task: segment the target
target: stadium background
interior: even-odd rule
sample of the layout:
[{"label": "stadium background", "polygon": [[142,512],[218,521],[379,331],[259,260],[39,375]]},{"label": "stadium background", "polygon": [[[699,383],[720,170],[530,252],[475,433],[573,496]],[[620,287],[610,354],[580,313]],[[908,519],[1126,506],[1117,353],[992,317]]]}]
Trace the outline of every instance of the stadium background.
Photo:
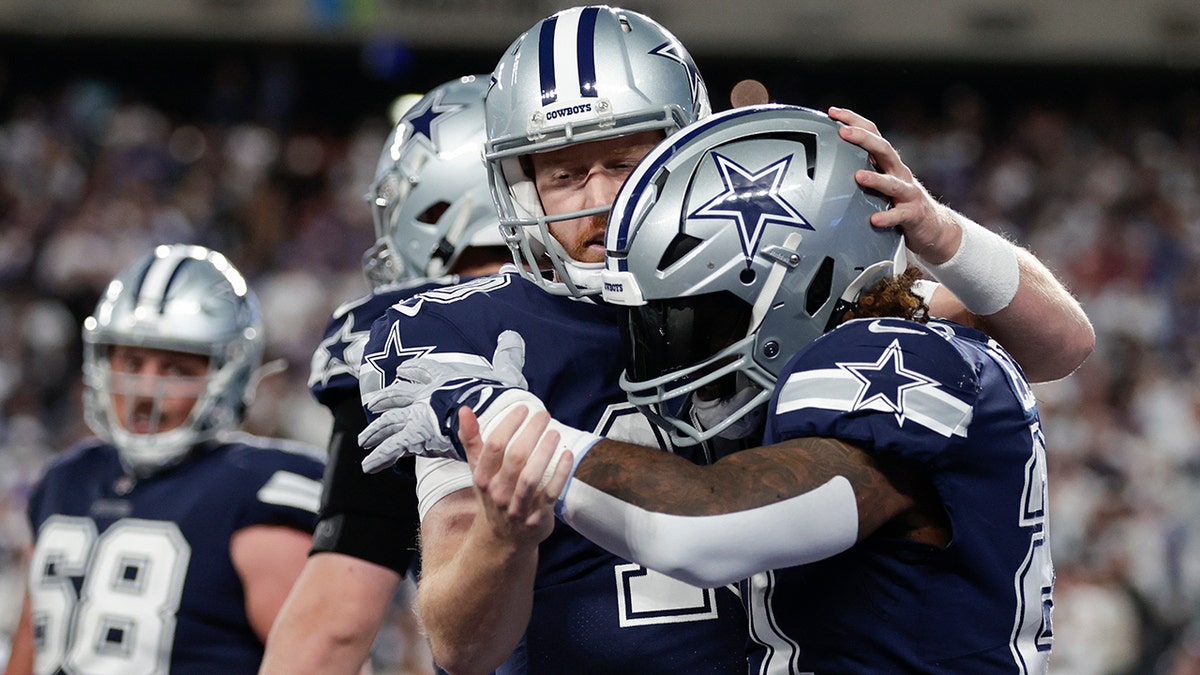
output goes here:
[{"label": "stadium background", "polygon": [[[731,2],[647,0],[627,4],[660,20],[691,49],[718,110],[728,107],[732,85],[747,76],[764,82],[777,102],[851,107],[875,120],[930,190],[964,213],[1030,246],[1076,292],[1098,330],[1097,351],[1068,379],[1037,387],[1049,443],[1053,550],[1058,571],[1052,673],[1200,673],[1200,318],[1200,8],[1185,2],[982,0],[838,0]],[[461,74],[488,72],[513,36],[564,3],[535,0],[196,0],[165,3],[149,0],[6,0],[0,15],[0,655],[19,608],[27,531],[23,500],[47,460],[85,433],[79,410],[79,328],[106,279],[154,243],[193,241],[222,249],[249,277],[267,309],[270,357],[288,360],[288,373],[265,380],[250,415],[251,430],[324,444],[329,416],[304,391],[308,360],[333,307],[364,292],[359,257],[374,239],[364,198],[395,99]],[[404,672],[421,651],[410,648],[411,624],[401,601],[374,654],[377,672]]]}]

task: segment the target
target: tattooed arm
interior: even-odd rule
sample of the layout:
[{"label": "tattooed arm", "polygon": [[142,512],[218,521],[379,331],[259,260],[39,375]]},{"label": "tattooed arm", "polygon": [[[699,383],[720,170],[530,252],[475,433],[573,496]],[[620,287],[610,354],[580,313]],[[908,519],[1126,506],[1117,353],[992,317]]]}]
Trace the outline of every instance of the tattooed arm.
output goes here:
[{"label": "tattooed arm", "polygon": [[[617,555],[698,586],[714,587],[761,571],[807,563],[835,555],[885,526],[913,538],[940,541],[944,532],[924,484],[899,467],[884,467],[862,450],[832,439],[804,438],[736,453],[710,466],[699,466],[666,452],[603,439],[586,451],[558,505],[561,517],[577,531]],[[477,439],[463,439],[473,463],[483,452],[505,454],[503,462],[545,461],[558,442],[550,431],[530,454],[528,445],[503,434],[490,434],[485,446]],[[532,482],[514,487],[514,499],[531,499],[540,488]],[[546,425],[549,416],[540,412],[530,424]]]}]

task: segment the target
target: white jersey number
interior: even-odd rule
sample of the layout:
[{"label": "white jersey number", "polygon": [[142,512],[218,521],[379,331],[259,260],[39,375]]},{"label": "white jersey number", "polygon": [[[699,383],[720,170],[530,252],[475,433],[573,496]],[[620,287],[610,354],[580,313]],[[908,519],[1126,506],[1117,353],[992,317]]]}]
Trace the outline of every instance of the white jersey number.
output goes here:
[{"label": "white jersey number", "polygon": [[[48,675],[60,669],[68,673],[137,675],[167,672],[174,638],[175,616],[178,610],[191,550],[175,522],[123,519],[98,536],[92,519],[54,515],[45,522],[39,533],[31,566],[30,589],[37,654],[34,671],[40,675]],[[83,578],[82,589],[77,598],[71,578]]]},{"label": "white jersey number", "polygon": [[[1047,495],[1047,472],[1045,454],[1045,439],[1037,417],[1031,415],[1029,426],[1031,452],[1025,467],[1025,483],[1018,516],[1021,526],[1034,529],[1024,561],[1014,580],[1017,607],[1010,647],[1020,673],[1045,672],[1053,638],[1052,621],[1052,596],[1054,572],[1048,540]],[[1032,413],[1036,405],[1036,397],[1010,356],[990,340],[987,350],[1004,369],[1014,392],[1027,413]]]}]

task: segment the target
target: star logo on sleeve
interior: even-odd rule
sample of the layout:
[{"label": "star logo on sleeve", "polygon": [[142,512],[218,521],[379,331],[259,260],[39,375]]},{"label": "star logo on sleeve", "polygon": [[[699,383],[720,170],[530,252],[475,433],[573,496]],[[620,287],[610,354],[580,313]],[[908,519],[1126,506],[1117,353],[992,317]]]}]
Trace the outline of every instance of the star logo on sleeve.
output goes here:
[{"label": "star logo on sleeve", "polygon": [[320,342],[314,356],[311,372],[313,381],[309,386],[319,383],[326,388],[335,376],[345,374],[357,377],[359,361],[369,337],[369,330],[354,332],[354,315],[352,311],[346,317],[339,329]]},{"label": "star logo on sleeve", "polygon": [[870,363],[837,363],[838,367],[851,374],[861,385],[851,410],[871,409],[895,413],[898,422],[903,425],[905,414],[906,395],[910,392],[923,387],[937,388],[938,382],[918,372],[905,368],[902,351],[898,340],[893,340],[877,361]]},{"label": "star logo on sleeve", "polygon": [[793,156],[789,154],[756,172],[749,170],[715,151],[710,155],[715,162],[724,187],[723,191],[690,214],[689,218],[731,219],[736,222],[747,267],[751,264],[767,223],[773,222],[809,230],[816,229],[779,192]]},{"label": "star logo on sleeve", "polygon": [[402,363],[411,359],[427,355],[436,349],[432,346],[406,348],[402,346],[399,331],[399,323],[392,323],[383,350],[364,355],[363,360],[365,365],[373,369],[382,379],[383,385],[390,384],[394,377],[395,369]]},{"label": "star logo on sleeve", "polygon": [[439,91],[425,105],[423,109],[415,109],[405,117],[407,124],[412,128],[411,138],[415,140],[423,137],[426,144],[432,148],[436,149],[437,145],[433,135],[434,127],[444,115],[452,114],[464,108],[462,104],[442,105],[445,91]]}]

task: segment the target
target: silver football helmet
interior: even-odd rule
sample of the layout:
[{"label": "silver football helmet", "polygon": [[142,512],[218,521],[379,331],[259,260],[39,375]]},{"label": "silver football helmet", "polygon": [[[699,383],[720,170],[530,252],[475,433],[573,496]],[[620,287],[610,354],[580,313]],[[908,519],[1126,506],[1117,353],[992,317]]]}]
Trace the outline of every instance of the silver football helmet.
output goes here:
[{"label": "silver football helmet", "polygon": [[[606,5],[566,9],[536,23],[510,46],[496,67],[486,99],[488,124],[485,152],[492,189],[503,232],[526,276],[553,293],[578,295],[598,292],[598,275],[604,264],[574,261],[548,232],[547,223],[608,212],[608,206],[545,217],[533,183],[518,159],[524,155],[651,130],[662,130],[667,135],[709,114],[711,109],[706,88],[687,49],[669,32],[647,16]],[[557,278],[549,281],[538,272],[549,259]]]},{"label": "silver football helmet", "polygon": [[372,209],[377,243],[364,254],[363,271],[373,288],[408,279],[447,275],[464,250],[471,246],[504,246],[482,156],[485,122],[483,100],[489,79],[483,75],[462,77],[439,85],[406,110],[384,144],[368,199]]},{"label": "silver football helmet", "polygon": [[[253,394],[253,377],[262,360],[264,345],[263,321],[259,303],[241,275],[222,254],[199,246],[161,245],[119,274],[102,294],[94,314],[85,320],[83,330],[84,355],[83,370],[85,416],[90,429],[104,440],[115,446],[125,467],[143,476],[178,462],[194,445],[240,423]],[[158,433],[136,433],[125,427],[114,408],[113,395],[120,390],[110,362],[110,350],[115,345],[142,347],[208,356],[208,368],[204,383],[195,389],[201,392],[185,424]],[[156,418],[169,389],[180,385],[163,376],[154,390]]]},{"label": "silver football helmet", "polygon": [[[792,106],[762,105],[729,110],[692,126],[658,145],[629,176],[615,201],[607,233],[603,290],[606,301],[628,306],[632,356],[620,383],[633,402],[671,434],[676,444],[689,445],[723,435],[751,414],[761,415],[780,370],[797,351],[836,325],[866,284],[905,268],[903,239],[899,232],[871,227],[869,217],[887,206],[886,199],[863,190],[855,181],[855,171],[871,167],[866,151],[839,138],[838,123],[819,112]],[[726,402],[718,417],[701,415],[715,400]]]}]

